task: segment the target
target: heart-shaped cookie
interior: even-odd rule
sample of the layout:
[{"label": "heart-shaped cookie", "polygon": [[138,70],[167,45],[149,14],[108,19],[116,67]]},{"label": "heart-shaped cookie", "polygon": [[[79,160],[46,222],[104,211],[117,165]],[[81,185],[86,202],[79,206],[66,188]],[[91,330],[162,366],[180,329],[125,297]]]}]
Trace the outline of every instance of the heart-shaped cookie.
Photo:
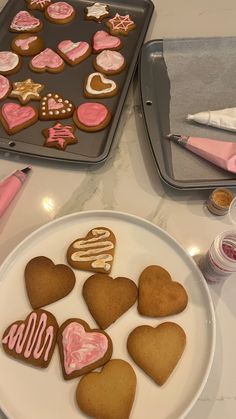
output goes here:
[{"label": "heart-shaped cookie", "polygon": [[2,338],[3,349],[7,354],[16,359],[38,367],[45,368],[48,366],[52,357],[56,342],[58,327],[56,319],[50,312],[43,310],[35,310],[30,313],[24,321],[22,320],[17,321],[10,325],[5,331]]},{"label": "heart-shaped cookie", "polygon": [[132,306],[136,302],[138,292],[136,284],[130,279],[123,277],[118,277],[114,279],[108,275],[102,274],[94,274],[86,280],[83,286],[83,295],[90,312],[101,329],[105,329],[114,322]]},{"label": "heart-shaped cookie", "polygon": [[75,65],[78,64],[84,60],[91,54],[91,50],[92,50],[89,44],[88,43],[83,41],[73,42],[70,40],[64,40],[59,43],[57,47],[57,52],[61,55],[63,59],[71,65]]},{"label": "heart-shaped cookie", "polygon": [[105,49],[114,50],[118,50],[123,47],[122,46],[122,42],[120,38],[116,36],[110,35],[108,32],[101,30],[95,33],[93,37],[93,51],[94,53],[98,53]]},{"label": "heart-shaped cookie", "polygon": [[154,328],[150,326],[146,325],[139,326],[132,331],[129,336],[127,342],[127,348],[129,353],[138,366],[144,370],[157,384],[162,385],[165,383],[176,366],[183,353],[186,343],[186,336],[184,331],[178,324],[170,322],[165,322]]},{"label": "heart-shaped cookie", "polygon": [[49,48],[46,48],[41,52],[33,57],[30,62],[29,66],[32,71],[39,72],[45,72],[58,73],[64,70],[65,64],[62,58],[56,52]]},{"label": "heart-shaped cookie", "polygon": [[84,320],[73,318],[64,322],[61,326],[58,333],[58,341],[61,363],[63,375],[66,380],[80,376],[91,371],[96,368],[105,364],[111,358],[113,347],[110,337],[103,331],[96,329],[90,329],[89,325]]},{"label": "heart-shaped cookie", "polygon": [[65,99],[60,95],[56,93],[50,93],[45,96],[42,99],[40,103],[39,116],[40,120],[53,120],[64,119],[68,118],[72,115],[74,110],[74,106],[72,102],[71,102],[67,99]]},{"label": "heart-shaped cookie", "polygon": [[71,292],[75,284],[75,276],[72,270],[67,266],[62,264],[56,265],[48,258],[43,256],[39,256],[30,260],[26,266],[25,271],[25,279],[26,289],[30,303],[33,308],[39,308],[56,301],[64,297]]},{"label": "heart-shaped cookie", "polygon": [[74,268],[88,271],[92,271],[100,273],[109,273],[112,267],[115,247],[116,240],[114,235],[112,231],[105,227],[96,227],[88,232],[86,236],[81,238],[76,239],[69,247],[67,253],[67,259],[69,264]]},{"label": "heart-shaped cookie", "polygon": [[170,274],[163,268],[161,266],[151,265],[144,269],[139,279],[139,286],[138,309],[140,314],[151,317],[160,317],[167,316],[179,313],[184,310],[188,302],[188,296],[184,287],[179,283],[172,280]]},{"label": "heart-shaped cookie", "polygon": [[6,102],[2,107],[0,111],[0,119],[6,131],[9,135],[14,134],[29,126],[33,125],[38,119],[38,114],[37,109],[31,106],[24,106],[10,102]]},{"label": "heart-shaped cookie", "polygon": [[35,17],[27,11],[21,10],[15,16],[12,21],[10,26],[10,30],[13,32],[37,32],[41,30],[43,26],[43,23],[39,19]]},{"label": "heart-shaped cookie", "polygon": [[101,372],[94,372],[82,377],[77,387],[76,397],[79,408],[89,417],[105,419],[129,419],[130,414],[135,396],[136,386],[136,376],[134,370],[128,362],[120,359],[113,359],[104,366]]},{"label": "heart-shaped cookie", "polygon": [[117,94],[118,90],[118,87],[116,82],[104,76],[102,73],[98,72],[93,72],[95,73],[90,74],[86,79],[84,87],[84,92],[85,96],[90,98],[97,97],[103,98],[107,97],[111,97]]}]

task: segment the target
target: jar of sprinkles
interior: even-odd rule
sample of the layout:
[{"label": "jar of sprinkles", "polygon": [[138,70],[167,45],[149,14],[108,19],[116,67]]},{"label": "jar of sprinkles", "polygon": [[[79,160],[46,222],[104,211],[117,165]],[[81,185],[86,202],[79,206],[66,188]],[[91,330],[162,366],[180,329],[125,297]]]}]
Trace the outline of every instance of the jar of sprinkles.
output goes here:
[{"label": "jar of sprinkles", "polygon": [[228,277],[233,273],[236,272],[236,230],[234,231],[227,231],[217,236],[211,245],[207,253],[200,261],[199,266],[206,280],[213,282],[217,282]]},{"label": "jar of sprinkles", "polygon": [[215,215],[225,215],[229,210],[231,204],[234,198],[234,196],[232,192],[228,189],[224,188],[218,188],[214,190],[213,190],[211,194],[208,199],[207,204],[206,204],[209,211]]}]

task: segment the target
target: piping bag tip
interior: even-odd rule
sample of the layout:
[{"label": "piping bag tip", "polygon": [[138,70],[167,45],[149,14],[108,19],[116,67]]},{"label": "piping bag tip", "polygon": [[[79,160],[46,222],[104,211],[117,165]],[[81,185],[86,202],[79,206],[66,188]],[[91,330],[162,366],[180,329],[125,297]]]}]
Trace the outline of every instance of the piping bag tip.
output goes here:
[{"label": "piping bag tip", "polygon": [[21,170],[24,174],[26,174],[32,170],[32,166],[29,166],[25,167],[25,168]]}]

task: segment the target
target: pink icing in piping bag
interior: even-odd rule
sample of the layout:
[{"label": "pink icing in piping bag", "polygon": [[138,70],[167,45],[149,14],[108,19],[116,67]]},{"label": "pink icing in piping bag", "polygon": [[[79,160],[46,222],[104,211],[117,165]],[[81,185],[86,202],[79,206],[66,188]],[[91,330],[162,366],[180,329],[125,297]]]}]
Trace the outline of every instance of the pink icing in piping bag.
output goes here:
[{"label": "pink icing in piping bag", "polygon": [[209,161],[217,166],[222,168],[232,173],[236,173],[236,142],[230,142],[210,139],[208,138],[202,138],[170,134],[166,137],[177,143],[183,147],[203,158]]}]

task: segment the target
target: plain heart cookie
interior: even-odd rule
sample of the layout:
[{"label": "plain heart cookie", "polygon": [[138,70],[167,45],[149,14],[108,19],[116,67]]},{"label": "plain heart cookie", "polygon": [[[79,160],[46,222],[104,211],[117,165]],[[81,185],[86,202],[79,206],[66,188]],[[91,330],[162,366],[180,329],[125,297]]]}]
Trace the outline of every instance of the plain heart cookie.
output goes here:
[{"label": "plain heart cookie", "polygon": [[101,30],[96,32],[93,36],[93,51],[94,53],[98,53],[102,51],[107,49],[112,50],[119,50],[123,45],[121,40],[119,37],[110,35],[108,32]]},{"label": "plain heart cookie", "polygon": [[74,107],[73,103],[69,100],[68,99],[64,99],[62,96],[57,93],[49,93],[43,97],[40,103],[39,115],[39,119],[44,120],[51,120],[66,119],[72,116],[72,115],[74,111]]},{"label": "plain heart cookie", "polygon": [[14,134],[29,126],[33,125],[38,119],[38,113],[37,109],[31,106],[24,106],[11,102],[6,102],[0,110],[0,119],[4,128],[9,135]]},{"label": "plain heart cookie", "polygon": [[81,379],[77,387],[76,398],[79,408],[87,415],[96,419],[128,419],[131,411],[135,396],[136,388],[136,376],[134,370],[128,362],[120,359],[113,359],[104,366],[101,372],[94,372],[87,375]]},{"label": "plain heart cookie", "polygon": [[87,323],[83,320],[75,318],[71,318],[64,322],[59,329],[57,341],[58,343],[62,369],[63,375],[66,381],[67,380],[78,377],[91,371],[103,365],[111,359],[113,347],[111,339],[105,332],[97,329],[91,329]]},{"label": "plain heart cookie", "polygon": [[5,352],[10,356],[16,359],[37,367],[46,368],[50,363],[55,347],[57,337],[58,325],[56,319],[50,312],[43,310],[35,310],[30,313],[25,320],[19,320],[11,324],[5,331],[2,338],[2,345]]},{"label": "plain heart cookie", "polygon": [[41,73],[42,72],[58,73],[64,70],[65,64],[62,58],[56,52],[49,48],[47,48],[32,58],[29,64],[29,66],[32,71]]},{"label": "plain heart cookie", "polygon": [[87,233],[85,237],[77,238],[69,247],[67,253],[67,260],[70,265],[74,268],[88,271],[92,271],[100,273],[110,273],[112,266],[114,257],[115,245],[116,241],[115,236],[111,230],[105,227],[96,227],[91,230]]},{"label": "plain heart cookie", "polygon": [[118,277],[114,279],[108,275],[102,274],[94,274],[86,280],[83,286],[83,296],[91,314],[101,329],[105,329],[113,323],[133,305],[136,301],[138,292],[136,284],[130,279],[123,277]]},{"label": "plain heart cookie", "polygon": [[64,297],[70,293],[74,287],[75,283],[75,276],[70,267],[62,264],[55,265],[49,258],[43,256],[39,256],[30,260],[26,265],[24,274],[25,276],[25,282],[27,294],[31,305],[34,309],[39,308],[52,303]]},{"label": "plain heart cookie", "polygon": [[161,317],[176,314],[181,312],[186,308],[188,301],[188,296],[186,290],[180,283],[173,281],[169,273],[165,269],[160,266],[150,265],[141,273],[139,280],[139,287],[138,308],[139,314],[150,317]]},{"label": "plain heart cookie", "polygon": [[184,331],[178,324],[170,322],[165,322],[155,328],[147,325],[137,326],[130,334],[127,341],[127,348],[130,355],[137,365],[157,383],[161,386],[165,383],[175,368],[181,357],[186,344],[186,336]]},{"label": "plain heart cookie", "polygon": [[102,98],[111,97],[115,96],[118,92],[118,86],[116,82],[108,78],[101,73],[99,72],[94,72],[87,77],[85,81],[84,88],[84,94],[86,97],[93,98],[97,97]]}]

